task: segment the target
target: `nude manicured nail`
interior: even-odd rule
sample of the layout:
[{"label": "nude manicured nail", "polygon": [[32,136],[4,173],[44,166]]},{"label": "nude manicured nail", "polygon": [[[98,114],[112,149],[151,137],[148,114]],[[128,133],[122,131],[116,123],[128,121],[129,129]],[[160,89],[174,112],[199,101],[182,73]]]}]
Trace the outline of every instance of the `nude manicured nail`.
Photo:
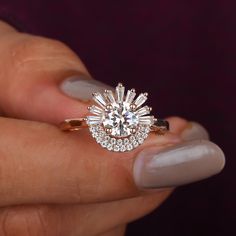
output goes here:
[{"label": "nude manicured nail", "polygon": [[134,178],[136,185],[140,188],[155,188],[174,187],[190,183],[204,179],[219,173],[223,169],[225,162],[224,152],[215,144],[209,141],[203,140],[196,140],[182,143],[178,145],[172,146],[160,151],[155,147],[145,149],[138,154],[135,161],[133,170]]},{"label": "nude manicured nail", "polygon": [[112,87],[101,82],[90,78],[84,75],[79,75],[81,76],[73,76],[68,78],[64,80],[60,86],[61,90],[67,95],[73,98],[74,98],[87,101],[87,100],[91,99],[93,91],[94,92],[104,92],[105,89],[113,89]]},{"label": "nude manicured nail", "polygon": [[185,141],[187,141],[199,139],[209,140],[209,135],[207,131],[203,126],[196,122],[189,122],[188,126],[185,128],[181,134],[181,138]]}]

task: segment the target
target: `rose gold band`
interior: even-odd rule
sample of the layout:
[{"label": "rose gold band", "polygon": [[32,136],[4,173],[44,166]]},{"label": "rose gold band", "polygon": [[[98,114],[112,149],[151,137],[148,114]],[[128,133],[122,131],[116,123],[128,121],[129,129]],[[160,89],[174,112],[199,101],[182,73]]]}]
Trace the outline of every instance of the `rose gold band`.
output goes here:
[{"label": "rose gold band", "polygon": [[[67,119],[60,123],[60,129],[64,131],[77,131],[83,128],[87,128],[88,126],[86,122],[86,118],[75,118],[73,119]],[[159,119],[157,119],[153,125],[151,127],[151,132],[155,132],[156,134],[161,135],[165,134],[169,129],[169,125],[168,121]]]},{"label": "rose gold band", "polygon": [[89,126],[86,123],[86,119],[84,118],[75,118],[73,119],[67,119],[60,123],[60,125],[59,125],[61,130],[66,131],[77,131],[81,129],[82,128],[86,128]]}]

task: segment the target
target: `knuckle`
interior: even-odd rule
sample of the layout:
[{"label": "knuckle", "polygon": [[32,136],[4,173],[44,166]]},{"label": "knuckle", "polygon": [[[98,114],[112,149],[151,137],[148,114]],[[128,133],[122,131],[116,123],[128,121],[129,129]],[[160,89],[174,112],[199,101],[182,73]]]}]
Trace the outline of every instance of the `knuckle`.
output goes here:
[{"label": "knuckle", "polygon": [[33,87],[36,81],[51,81],[55,78],[60,79],[65,74],[72,71],[79,71],[84,69],[84,67],[77,55],[67,46],[62,42],[56,40],[22,34],[17,40],[11,42],[6,48],[7,52],[6,66],[4,70],[4,74],[8,79],[1,82],[5,88],[4,95],[8,98],[5,103],[7,109],[13,109],[14,114],[18,109],[14,104],[19,104],[26,99],[25,93],[19,93],[19,91],[32,91],[32,89],[40,89]]},{"label": "knuckle", "polygon": [[[49,61],[53,61],[54,64],[56,59],[60,61],[64,59],[78,60],[77,56],[65,44],[59,41],[51,39],[35,36],[27,36],[19,39],[11,49],[11,58],[15,69],[20,71],[23,69],[28,69],[36,67],[36,70],[39,66],[41,68],[46,66],[50,66]],[[31,67],[33,63],[34,67]]]}]

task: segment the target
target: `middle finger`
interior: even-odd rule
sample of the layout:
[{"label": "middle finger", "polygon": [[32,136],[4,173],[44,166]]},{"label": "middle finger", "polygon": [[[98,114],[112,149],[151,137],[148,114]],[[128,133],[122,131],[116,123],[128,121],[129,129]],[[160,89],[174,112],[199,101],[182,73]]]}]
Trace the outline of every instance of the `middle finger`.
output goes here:
[{"label": "middle finger", "polygon": [[[0,125],[1,129],[0,138],[0,164],[1,168],[0,197],[0,202],[1,206],[20,204],[53,203],[80,203],[101,202],[138,196],[142,193],[135,183],[133,177],[133,163],[141,148],[135,150],[128,153],[121,154],[107,151],[98,146],[90,137],[87,131],[80,131],[79,135],[73,133],[65,134],[52,125],[35,122],[12,119],[0,118]],[[170,135],[167,135],[158,141],[159,148],[171,142]],[[142,145],[142,149],[146,146],[150,146],[154,137]]]},{"label": "middle finger", "polygon": [[160,193],[123,200],[104,203],[100,203],[79,205],[32,205],[1,208],[0,213],[0,233],[3,229],[7,235],[12,235],[17,232],[17,235],[27,235],[27,233],[31,235],[58,236],[58,235],[77,236],[88,236],[99,235],[112,229],[120,225],[123,225],[139,218],[147,214],[157,207],[167,198],[171,191],[167,190]]}]

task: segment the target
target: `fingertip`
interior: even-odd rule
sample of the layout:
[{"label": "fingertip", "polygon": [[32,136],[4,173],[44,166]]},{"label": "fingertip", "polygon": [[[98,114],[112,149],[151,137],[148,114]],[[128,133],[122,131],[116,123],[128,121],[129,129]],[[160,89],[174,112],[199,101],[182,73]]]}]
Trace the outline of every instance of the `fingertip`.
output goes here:
[{"label": "fingertip", "polygon": [[170,125],[170,131],[175,134],[179,134],[187,127],[188,123],[188,121],[187,120],[177,116],[171,116],[166,118]]}]

